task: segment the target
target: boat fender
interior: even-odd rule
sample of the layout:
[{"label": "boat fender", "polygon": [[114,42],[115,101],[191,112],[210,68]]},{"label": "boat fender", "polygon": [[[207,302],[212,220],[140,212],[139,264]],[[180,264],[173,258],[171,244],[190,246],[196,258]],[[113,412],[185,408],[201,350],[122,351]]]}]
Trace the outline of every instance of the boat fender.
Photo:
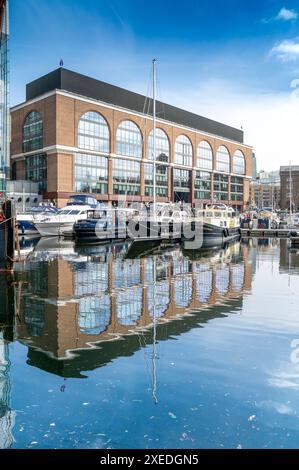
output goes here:
[{"label": "boat fender", "polygon": [[223,235],[226,239],[228,235],[227,234],[227,229],[223,229]]}]

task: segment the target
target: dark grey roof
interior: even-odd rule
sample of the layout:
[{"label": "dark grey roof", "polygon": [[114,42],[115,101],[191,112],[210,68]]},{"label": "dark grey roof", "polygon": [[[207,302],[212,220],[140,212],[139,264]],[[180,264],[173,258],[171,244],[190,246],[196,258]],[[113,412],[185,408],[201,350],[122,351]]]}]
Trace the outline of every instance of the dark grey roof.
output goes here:
[{"label": "dark grey roof", "polygon": [[[127,90],[80,74],[63,68],[58,68],[52,72],[26,85],[26,100],[32,99],[52,90],[57,89],[68,91],[83,96],[141,113],[151,114],[152,100],[148,99],[145,106],[146,97],[142,95]],[[179,125],[185,126],[238,142],[243,143],[243,131],[218,122],[161,102],[157,101],[157,117],[161,118]]]}]

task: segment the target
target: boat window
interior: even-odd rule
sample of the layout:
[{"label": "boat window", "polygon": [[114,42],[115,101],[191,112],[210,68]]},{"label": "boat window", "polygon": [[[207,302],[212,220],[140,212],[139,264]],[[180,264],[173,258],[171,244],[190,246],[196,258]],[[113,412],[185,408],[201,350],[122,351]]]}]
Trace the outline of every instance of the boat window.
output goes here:
[{"label": "boat window", "polygon": [[70,213],[70,210],[63,210],[63,209],[57,212],[59,213],[57,214],[62,215],[66,215]]},{"label": "boat window", "polygon": [[206,217],[211,217],[209,218],[213,217],[213,212],[209,211],[210,212],[206,212]]},{"label": "boat window", "polygon": [[69,212],[71,213],[69,214],[73,215],[82,214],[86,213],[86,211],[73,210]]},{"label": "boat window", "polygon": [[222,213],[217,211],[215,211],[214,216],[217,217],[222,217]]}]

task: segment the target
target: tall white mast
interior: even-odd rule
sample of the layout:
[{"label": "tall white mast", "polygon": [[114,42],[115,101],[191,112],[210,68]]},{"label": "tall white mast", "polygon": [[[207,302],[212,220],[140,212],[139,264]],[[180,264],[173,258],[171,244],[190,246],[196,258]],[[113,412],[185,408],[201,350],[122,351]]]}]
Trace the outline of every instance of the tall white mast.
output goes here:
[{"label": "tall white mast", "polygon": [[157,59],[153,59],[152,64],[153,62],[153,201],[154,217],[156,214],[156,63]]},{"label": "tall white mast", "polygon": [[290,218],[292,214],[292,173],[291,160],[289,163],[289,182],[290,186],[289,197],[290,201],[289,202],[290,206],[289,204]]}]

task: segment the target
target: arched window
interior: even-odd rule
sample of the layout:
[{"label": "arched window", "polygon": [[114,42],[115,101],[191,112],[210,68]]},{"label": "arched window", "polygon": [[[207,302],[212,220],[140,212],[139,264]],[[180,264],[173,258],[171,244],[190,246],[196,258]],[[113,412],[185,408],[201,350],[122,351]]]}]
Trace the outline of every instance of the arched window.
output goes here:
[{"label": "arched window", "polygon": [[28,152],[43,148],[43,121],[41,115],[36,111],[31,111],[27,116],[24,122],[23,129],[23,153]]},{"label": "arched window", "polygon": [[141,133],[137,125],[133,122],[129,120],[125,120],[120,123],[117,129],[116,136],[116,153],[119,155],[138,158],[142,159],[142,138]]},{"label": "arched window", "polygon": [[189,139],[189,138],[184,135],[181,135],[177,137],[175,144],[175,157],[174,155],[175,162],[181,165],[192,166],[192,155],[193,157],[192,145]]},{"label": "arched window", "polygon": [[243,153],[239,150],[238,150],[234,153],[233,160],[233,173],[243,175],[245,174],[245,158]]},{"label": "arched window", "polygon": [[201,141],[198,146],[197,149],[197,167],[203,169],[212,170],[213,166],[213,154],[212,149],[210,145],[207,141]]},{"label": "arched window", "polygon": [[[170,149],[169,146],[169,141],[167,135],[162,129],[156,128],[155,132],[156,138],[156,153],[155,160],[158,161],[168,162],[169,158]],[[153,152],[154,152],[153,146],[153,142],[154,130],[152,130],[149,135],[148,142],[148,159],[149,159],[153,160],[154,158]]]},{"label": "arched window", "polygon": [[220,146],[217,151],[216,158],[216,171],[220,171],[229,173],[230,171],[230,156],[228,151],[226,147],[222,146]]},{"label": "arched window", "polygon": [[93,111],[87,112],[80,118],[78,128],[78,147],[82,149],[90,150],[100,152],[109,153],[110,148],[109,142],[110,138],[109,129],[107,123],[105,119],[102,115],[97,112]]}]

